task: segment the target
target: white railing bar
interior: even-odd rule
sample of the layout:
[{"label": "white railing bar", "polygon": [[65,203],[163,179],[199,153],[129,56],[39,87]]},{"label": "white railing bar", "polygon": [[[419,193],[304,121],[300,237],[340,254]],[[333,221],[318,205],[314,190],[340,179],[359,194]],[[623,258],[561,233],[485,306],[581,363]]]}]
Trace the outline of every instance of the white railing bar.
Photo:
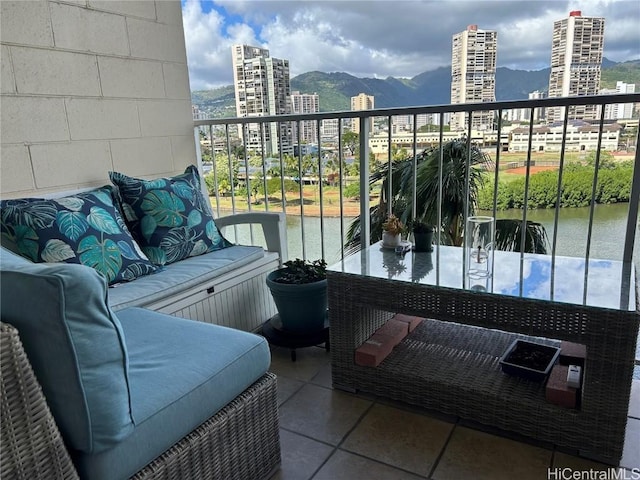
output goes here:
[{"label": "white railing bar", "polygon": [[567,115],[567,108],[564,106],[563,135],[560,153],[558,176],[558,180],[554,218],[553,235],[551,256],[550,299],[552,301],[554,297],[555,277],[556,245],[557,247],[558,228],[559,222],[560,206],[562,199],[562,183],[564,170],[564,166],[566,146],[566,136],[567,132],[569,115]]},{"label": "white railing bar", "polygon": [[[261,148],[262,171],[263,177],[262,181],[264,190],[265,211],[269,211],[268,191],[267,184],[266,159],[266,148]],[[266,124],[262,124],[260,131],[261,139],[261,143],[266,147],[266,137],[264,132]]]},{"label": "white railing bar", "polygon": [[303,190],[304,184],[302,166],[302,149],[300,148],[301,142],[301,132],[299,127],[297,132],[298,150],[298,165],[299,187],[300,213],[301,240],[302,250],[302,259],[306,260],[307,258],[306,252],[305,235],[304,207],[304,194]]},{"label": "white railing bar", "polygon": [[633,259],[634,242],[635,234],[637,229],[639,209],[640,197],[640,127],[637,130],[635,156],[633,174],[629,204],[625,241],[623,252],[623,262],[630,265]]},{"label": "white railing bar", "polygon": [[360,169],[360,217],[361,249],[364,250],[370,245],[370,211],[369,192],[368,188],[369,184],[369,143],[368,139],[369,127],[369,123],[368,119],[361,119],[359,123],[359,142],[360,151],[359,155]]},{"label": "white railing bar", "polygon": [[443,176],[444,151],[443,149],[444,141],[443,143],[444,133],[444,112],[440,112],[439,117],[439,145],[438,168],[437,215],[437,225],[436,260],[436,285],[440,286],[440,247],[442,239],[442,208],[443,190],[442,186]]},{"label": "white railing bar", "polygon": [[[470,111],[467,118],[466,114],[465,116],[468,120],[466,140],[465,179],[465,195],[463,205],[464,210],[462,230],[463,232],[467,225],[468,219],[470,215],[470,182],[471,160],[471,135],[473,119],[473,115]],[[462,266],[463,286],[467,284],[468,279],[466,275],[468,266],[467,263],[467,242],[469,241],[466,236],[463,239],[463,250],[462,254],[463,258]],[[456,235],[460,233],[459,231],[455,231]],[[456,225],[456,230],[460,226]]]},{"label": "white railing bar", "polygon": [[[319,192],[320,210],[319,208],[320,220],[320,229],[321,251],[321,258],[326,259],[325,252],[324,224],[324,207],[323,192],[323,186],[322,151],[321,142],[318,142],[318,172]],[[317,129],[319,134],[319,119],[317,122]],[[320,136],[317,138],[320,139]]]},{"label": "white railing bar", "polygon": [[[279,160],[280,174],[281,202],[282,208],[282,212],[286,214],[286,201],[285,178],[285,171],[283,155],[283,150],[281,147],[278,154]],[[277,128],[279,132],[282,127],[281,122],[277,122]]]},{"label": "white railing bar", "polygon": [[413,175],[412,212],[412,218],[416,219],[418,215],[417,206],[417,165],[418,161],[417,142],[417,128],[415,127],[417,123],[417,113],[412,116],[414,128],[413,129]]},{"label": "white railing bar", "polygon": [[344,181],[343,174],[345,173],[343,167],[343,161],[342,130],[342,119],[338,119],[338,149],[339,171],[339,177],[340,183],[339,190],[340,212],[340,240],[341,258],[344,258],[344,242],[345,238],[344,225],[344,202],[343,193],[344,195],[343,182]]},{"label": "white railing bar", "polygon": [[388,146],[387,150],[388,172],[387,199],[387,215],[390,215],[392,213],[393,191],[393,170],[392,147],[391,149],[392,141],[392,137],[393,117],[388,115]]}]

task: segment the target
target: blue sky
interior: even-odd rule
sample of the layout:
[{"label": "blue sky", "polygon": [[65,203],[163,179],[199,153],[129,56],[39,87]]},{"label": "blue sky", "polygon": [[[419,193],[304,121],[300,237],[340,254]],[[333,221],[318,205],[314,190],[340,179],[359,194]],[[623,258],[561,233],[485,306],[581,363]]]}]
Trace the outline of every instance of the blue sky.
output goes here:
[{"label": "blue sky", "polygon": [[633,0],[551,0],[424,0],[315,1],[311,0],[282,1],[278,0],[182,0],[183,18],[192,91],[232,84],[231,44],[242,43],[269,48],[271,56],[290,60],[291,76],[315,70],[327,72],[343,71],[361,77],[411,77],[428,70],[450,65],[452,35],[465,29],[469,24],[477,24],[478,28],[498,31],[498,66],[530,70],[546,68],[549,64],[553,22],[565,18],[573,10],[581,10],[584,16],[600,16],[605,18],[605,57],[616,62],[640,58],[640,6]]}]

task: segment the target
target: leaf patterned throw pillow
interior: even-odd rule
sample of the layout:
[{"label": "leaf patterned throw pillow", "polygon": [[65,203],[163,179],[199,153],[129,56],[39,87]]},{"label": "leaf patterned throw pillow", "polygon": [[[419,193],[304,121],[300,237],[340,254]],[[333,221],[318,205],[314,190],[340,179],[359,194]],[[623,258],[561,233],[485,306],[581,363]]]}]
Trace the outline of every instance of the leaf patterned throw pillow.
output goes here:
[{"label": "leaf patterned throw pillow", "polygon": [[121,215],[115,206],[111,187],[106,186],[101,188],[72,196],[54,199],[27,198],[23,199],[5,200],[0,202],[1,211],[0,228],[2,244],[7,248],[35,262],[55,262],[78,263],[94,268],[105,276],[110,284],[131,280],[156,271],[157,267],[152,264],[132,238]]},{"label": "leaf patterned throw pillow", "polygon": [[117,172],[108,172],[112,183],[118,187],[124,215],[130,230],[146,255],[154,263],[160,265],[169,264],[188,257],[199,255],[224,248],[231,245],[221,234],[216,226],[209,206],[200,189],[200,176],[195,166],[188,166],[184,174],[169,178],[161,178],[153,180],[144,180],[133,178]]}]

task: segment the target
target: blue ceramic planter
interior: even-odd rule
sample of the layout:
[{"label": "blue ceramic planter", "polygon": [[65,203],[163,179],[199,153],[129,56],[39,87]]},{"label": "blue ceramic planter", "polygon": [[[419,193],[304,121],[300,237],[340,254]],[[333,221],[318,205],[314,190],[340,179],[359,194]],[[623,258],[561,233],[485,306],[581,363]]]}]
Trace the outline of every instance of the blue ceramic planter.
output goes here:
[{"label": "blue ceramic planter", "polygon": [[324,329],[327,307],[327,279],[316,282],[304,284],[282,284],[274,281],[281,273],[277,270],[268,275],[266,281],[278,310],[283,330],[299,333],[317,332]]}]

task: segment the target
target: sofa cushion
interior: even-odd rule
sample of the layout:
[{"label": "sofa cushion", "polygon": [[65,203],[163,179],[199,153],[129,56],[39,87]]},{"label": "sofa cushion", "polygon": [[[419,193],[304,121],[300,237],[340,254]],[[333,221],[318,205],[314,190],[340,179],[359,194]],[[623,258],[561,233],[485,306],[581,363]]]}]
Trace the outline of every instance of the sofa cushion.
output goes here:
[{"label": "sofa cushion", "polygon": [[133,432],[133,421],[131,415],[127,355],[126,347],[119,321],[107,305],[107,285],[103,276],[89,267],[73,264],[37,264],[11,266],[3,263],[0,272],[0,310],[2,320],[16,327],[52,412],[67,444],[73,448],[87,452],[98,452],[111,447]]},{"label": "sofa cushion", "polygon": [[129,352],[132,410],[136,425],[133,433],[112,449],[94,454],[78,453],[74,455],[81,477],[96,480],[127,479],[226,405],[266,372],[270,363],[270,354],[266,341],[260,336],[224,327],[182,319],[144,309],[132,308],[118,312],[127,342]]},{"label": "sofa cushion", "polygon": [[110,289],[109,300],[111,306],[116,310],[136,306],[147,306],[154,302],[183,292],[195,286],[202,285],[219,276],[264,257],[265,252],[261,247],[249,246],[233,246],[217,251],[195,257],[191,257],[164,267],[157,273],[153,275],[139,278],[134,282],[120,285]]},{"label": "sofa cushion", "polygon": [[131,236],[118,210],[114,205],[111,187],[107,186],[95,190],[55,199],[27,198],[23,199],[1,200],[0,205],[2,212],[0,222],[3,245],[35,262],[55,262],[78,263],[89,266],[104,274],[110,284],[126,281],[154,272],[156,268],[141,251]]},{"label": "sofa cushion", "polygon": [[186,169],[184,174],[169,178],[160,178],[153,180],[144,180],[133,178],[117,172],[109,172],[110,180],[118,188],[125,217],[131,231],[147,256],[155,263],[160,265],[169,264],[188,257],[199,255],[224,248],[231,245],[221,234],[216,226],[209,206],[200,189],[200,178],[196,166],[191,166]]}]

